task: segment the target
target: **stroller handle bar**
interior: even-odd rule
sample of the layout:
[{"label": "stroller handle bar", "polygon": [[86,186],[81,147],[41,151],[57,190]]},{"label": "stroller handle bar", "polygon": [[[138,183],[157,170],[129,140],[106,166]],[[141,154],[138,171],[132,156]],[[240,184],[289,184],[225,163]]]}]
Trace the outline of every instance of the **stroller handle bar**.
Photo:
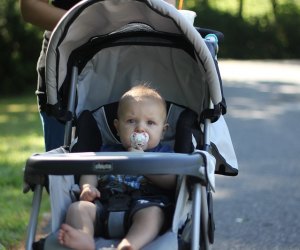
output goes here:
[{"label": "stroller handle bar", "polygon": [[145,153],[127,152],[89,152],[85,153],[69,153],[65,154],[61,153],[56,154],[46,153],[33,155],[27,159],[25,170],[25,176],[48,175],[74,175],[93,174],[97,175],[106,174],[130,174],[134,175],[159,174],[166,174],[187,175],[197,177],[201,180],[199,181],[206,183],[206,171],[205,173],[206,160],[205,155],[203,155],[199,152],[192,154],[170,153],[155,153],[149,152]]}]

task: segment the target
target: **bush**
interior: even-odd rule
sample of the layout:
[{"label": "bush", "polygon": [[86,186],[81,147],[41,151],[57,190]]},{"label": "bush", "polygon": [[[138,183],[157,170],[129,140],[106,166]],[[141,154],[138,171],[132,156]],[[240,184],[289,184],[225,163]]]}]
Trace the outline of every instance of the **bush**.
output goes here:
[{"label": "bush", "polygon": [[275,22],[271,22],[267,16],[261,18],[252,19],[251,22],[245,20],[240,17],[229,14],[216,11],[205,5],[194,9],[197,13],[197,18],[195,24],[197,26],[219,30],[225,35],[225,39],[220,44],[221,49],[220,50],[219,57],[225,58],[246,59],[265,59],[300,58],[300,50],[299,46],[300,36],[299,32],[296,31],[300,24],[300,12],[296,5],[290,4],[285,5],[281,5],[277,14]]},{"label": "bush", "polygon": [[0,46],[1,50],[0,71],[0,91],[1,95],[13,94],[17,94],[25,92],[29,90],[34,91],[36,87],[36,72],[35,74],[36,63],[39,53],[41,45],[41,31],[23,22],[20,15],[18,5],[18,1],[8,1],[0,0]]},{"label": "bush", "polygon": [[300,37],[299,29],[300,25],[300,8],[295,5],[290,3],[286,3],[288,4],[281,5],[279,9],[276,18],[277,34],[277,39],[281,44],[283,49],[283,53],[282,58],[300,58],[300,45],[299,47]]}]

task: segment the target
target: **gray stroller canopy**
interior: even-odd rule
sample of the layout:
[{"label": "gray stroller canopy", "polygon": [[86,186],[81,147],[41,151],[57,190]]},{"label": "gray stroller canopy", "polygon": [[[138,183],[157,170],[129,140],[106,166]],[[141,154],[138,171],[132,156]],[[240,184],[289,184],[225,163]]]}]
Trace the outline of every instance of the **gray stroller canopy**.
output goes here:
[{"label": "gray stroller canopy", "polygon": [[[95,37],[108,36],[123,29],[127,24],[138,23],[147,25],[157,32],[184,36],[194,49],[195,59],[178,50],[161,46],[155,50],[153,48],[147,52],[147,46],[138,51],[136,47],[123,49],[125,46],[102,50],[98,52],[101,58],[96,64],[90,64],[85,67],[97,67],[98,72],[94,76],[90,76],[85,81],[94,82],[100,75],[102,96],[97,95],[97,99],[103,99],[100,105],[109,102],[117,101],[121,94],[132,85],[134,80],[146,80],[158,85],[158,89],[167,100],[176,102],[191,108],[197,112],[201,111],[202,107],[203,91],[207,85],[213,103],[218,104],[223,100],[218,77],[212,57],[204,41],[194,27],[181,16],[176,8],[161,0],[108,0],[104,1],[94,0],[89,0],[81,2],[72,8],[54,31],[48,48],[46,66],[46,75],[48,104],[53,105],[58,102],[57,94],[66,80],[68,73],[68,61],[71,54],[74,50],[88,42]],[[89,93],[91,98],[95,93],[94,87]],[[122,86],[118,86],[119,91],[115,91],[115,86],[121,82]],[[143,62],[139,63],[142,56]],[[81,77],[78,81],[84,81]]]}]

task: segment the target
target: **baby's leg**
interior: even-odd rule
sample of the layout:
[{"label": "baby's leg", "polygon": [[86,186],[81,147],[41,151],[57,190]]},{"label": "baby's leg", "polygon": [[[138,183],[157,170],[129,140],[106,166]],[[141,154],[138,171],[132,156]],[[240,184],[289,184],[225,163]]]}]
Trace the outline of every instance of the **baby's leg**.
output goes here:
[{"label": "baby's leg", "polygon": [[96,215],[96,207],[93,203],[85,201],[80,201],[71,204],[68,210],[66,218],[66,224],[62,224],[58,237],[58,239],[61,244],[74,249],[95,249],[95,245],[93,237],[94,235],[94,223]]},{"label": "baby's leg", "polygon": [[118,246],[118,250],[135,250],[140,249],[144,246],[150,242],[155,239],[155,238],[159,233],[161,229],[164,222],[164,214],[161,208],[156,206],[152,206],[140,210],[135,213],[133,217],[133,221],[131,226],[126,236],[120,243]]},{"label": "baby's leg", "polygon": [[80,201],[71,204],[67,212],[66,219],[66,223],[71,226],[84,232],[92,236],[94,235],[94,224],[96,216],[96,207],[94,203],[86,201]]},{"label": "baby's leg", "polygon": [[80,230],[76,229],[72,227],[67,224],[62,224],[58,234],[58,239],[59,243],[67,247],[77,250],[83,250],[81,249],[90,250],[95,250],[95,243],[93,237],[88,234],[87,234]]}]

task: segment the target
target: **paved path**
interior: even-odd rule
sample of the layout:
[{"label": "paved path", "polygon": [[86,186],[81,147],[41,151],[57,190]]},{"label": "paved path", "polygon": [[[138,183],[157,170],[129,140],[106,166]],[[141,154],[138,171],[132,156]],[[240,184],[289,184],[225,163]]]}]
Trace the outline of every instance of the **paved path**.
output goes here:
[{"label": "paved path", "polygon": [[219,64],[224,84],[224,91],[228,106],[228,113],[225,117],[230,130],[238,159],[240,171],[238,177],[231,177],[217,176],[216,183],[217,187],[214,197],[216,228],[215,243],[212,247],[213,250],[293,250],[300,249],[300,124],[300,61],[240,61],[220,60]]}]

